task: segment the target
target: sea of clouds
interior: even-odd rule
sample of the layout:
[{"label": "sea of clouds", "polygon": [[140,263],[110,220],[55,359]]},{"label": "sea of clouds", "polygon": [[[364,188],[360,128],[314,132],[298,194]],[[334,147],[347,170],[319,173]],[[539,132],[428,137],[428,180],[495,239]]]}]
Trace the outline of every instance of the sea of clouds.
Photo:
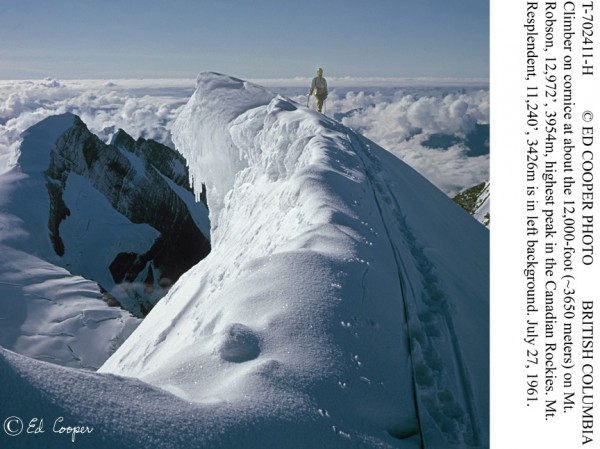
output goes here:
[{"label": "sea of clouds", "polygon": [[[426,177],[448,195],[453,195],[464,189],[489,180],[489,89],[485,81],[435,80],[414,79],[410,80],[329,78],[330,93],[326,105],[326,114],[361,133],[398,156]],[[0,175],[17,163],[21,132],[48,116],[68,112],[79,115],[92,131],[107,142],[120,127],[134,137],[151,138],[172,147],[170,132],[173,121],[194,90],[195,80],[58,80],[48,78],[34,81],[0,81]],[[306,106],[306,94],[310,79],[297,78],[292,80],[256,80],[257,82]]]}]

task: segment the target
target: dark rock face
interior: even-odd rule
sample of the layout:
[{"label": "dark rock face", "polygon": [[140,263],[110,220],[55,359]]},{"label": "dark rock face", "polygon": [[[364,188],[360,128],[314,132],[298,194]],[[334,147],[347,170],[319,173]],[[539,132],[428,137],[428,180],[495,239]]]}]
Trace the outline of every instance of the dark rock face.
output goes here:
[{"label": "dark rock face", "polygon": [[465,189],[454,197],[453,201],[460,205],[465,210],[470,214],[475,216],[483,224],[489,227],[490,223],[490,217],[489,212],[483,216],[478,216],[477,210],[489,199],[489,183],[484,183]]},{"label": "dark rock face", "polygon": [[[133,293],[135,306],[131,312],[139,316],[145,315],[156,301],[147,299],[163,289],[161,297],[182,274],[210,253],[210,244],[195,222],[186,203],[177,192],[178,188],[191,192],[186,164],[181,155],[173,150],[154,141],[141,139],[135,140],[120,129],[109,146],[88,130],[86,126],[79,118],[75,118],[74,125],[60,136],[50,154],[50,165],[46,171],[50,207],[48,223],[50,237],[54,250],[58,256],[63,256],[64,246],[60,233],[60,223],[70,215],[69,206],[63,201],[63,194],[69,174],[74,173],[84,178],[109,201],[113,208],[126,217],[133,223],[147,223],[161,234],[144,253],[120,252],[110,264],[109,270],[116,285],[143,281],[144,291],[153,294],[145,298],[139,292]],[[102,286],[108,289],[112,286]]]}]

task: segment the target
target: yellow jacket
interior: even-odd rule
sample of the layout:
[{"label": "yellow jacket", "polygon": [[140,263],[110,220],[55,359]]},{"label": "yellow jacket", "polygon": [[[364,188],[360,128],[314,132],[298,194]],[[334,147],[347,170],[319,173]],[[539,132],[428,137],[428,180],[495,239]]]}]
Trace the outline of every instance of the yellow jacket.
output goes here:
[{"label": "yellow jacket", "polygon": [[315,95],[318,97],[323,97],[323,98],[327,97],[328,93],[327,86],[327,82],[325,78],[321,76],[317,76],[313,78],[311,86],[308,95],[312,95],[314,91],[316,91]]}]

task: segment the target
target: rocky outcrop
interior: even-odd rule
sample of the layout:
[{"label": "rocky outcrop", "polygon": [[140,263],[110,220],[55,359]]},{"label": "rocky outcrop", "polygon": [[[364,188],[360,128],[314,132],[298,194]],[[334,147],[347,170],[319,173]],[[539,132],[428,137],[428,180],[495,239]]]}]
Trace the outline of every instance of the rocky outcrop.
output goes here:
[{"label": "rocky outcrop", "polygon": [[[73,126],[59,137],[50,153],[50,164],[46,172],[48,193],[50,198],[50,207],[48,221],[49,235],[56,254],[62,257],[65,252],[65,244],[61,235],[61,224],[70,214],[70,206],[64,199],[64,192],[69,178],[73,173],[83,178],[110,203],[113,208],[132,222],[138,224],[147,224],[158,231],[158,237],[143,251],[120,251],[108,265],[114,285],[101,285],[110,292],[116,286],[127,292],[130,301],[127,308],[137,316],[146,314],[154,304],[182,274],[208,254],[210,250],[209,240],[201,231],[181,193],[192,195],[185,161],[179,153],[157,142],[143,139],[135,140],[121,130],[115,135],[111,144],[106,144],[90,132],[82,121],[76,117]],[[78,268],[70,265],[69,270],[77,272]]]},{"label": "rocky outcrop", "polygon": [[452,199],[470,214],[474,216],[479,221],[486,226],[489,227],[490,223],[489,200],[490,201],[490,182],[485,182],[462,191]]}]

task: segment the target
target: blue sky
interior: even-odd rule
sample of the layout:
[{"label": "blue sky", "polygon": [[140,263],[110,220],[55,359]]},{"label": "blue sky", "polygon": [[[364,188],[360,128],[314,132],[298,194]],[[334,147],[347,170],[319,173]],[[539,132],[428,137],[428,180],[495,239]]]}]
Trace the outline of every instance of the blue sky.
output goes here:
[{"label": "blue sky", "polygon": [[374,77],[434,77],[487,78],[489,74],[489,2],[485,0],[126,0],[1,0],[0,8],[0,79],[75,78],[192,78],[200,71],[217,71],[245,78],[282,78],[312,76],[317,66],[324,67],[326,76]]}]

